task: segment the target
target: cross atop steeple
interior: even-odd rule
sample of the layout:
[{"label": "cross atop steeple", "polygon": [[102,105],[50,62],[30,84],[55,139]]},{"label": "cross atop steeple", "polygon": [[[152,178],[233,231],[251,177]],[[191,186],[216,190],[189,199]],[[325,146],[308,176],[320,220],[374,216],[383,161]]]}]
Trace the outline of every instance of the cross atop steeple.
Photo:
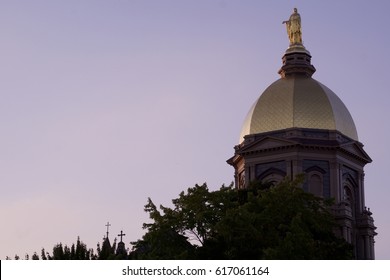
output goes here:
[{"label": "cross atop steeple", "polygon": [[107,231],[106,238],[108,238],[109,232],[109,228],[111,225],[108,221],[107,224],[105,226],[107,227]]},{"label": "cross atop steeple", "polygon": [[120,242],[122,242],[122,237],[125,236],[125,235],[121,229],[121,233],[117,235],[120,236]]}]

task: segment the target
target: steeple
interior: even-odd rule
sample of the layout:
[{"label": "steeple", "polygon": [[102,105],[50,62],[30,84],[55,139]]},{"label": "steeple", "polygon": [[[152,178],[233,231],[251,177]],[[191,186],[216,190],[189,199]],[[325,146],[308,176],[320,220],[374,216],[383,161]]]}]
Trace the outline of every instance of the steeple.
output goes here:
[{"label": "steeple", "polygon": [[106,236],[108,239],[109,232],[109,228],[111,225],[108,221],[106,225],[105,225],[107,228]]},{"label": "steeple", "polygon": [[125,244],[122,239],[126,234],[123,233],[123,230],[121,230],[120,234],[117,235],[120,237],[120,242],[118,244],[116,252],[116,255],[120,255],[123,257],[121,258],[126,258],[127,254],[126,247],[125,249]]},{"label": "steeple", "polygon": [[109,234],[109,228],[111,225],[108,221],[106,225],[105,225],[107,228],[106,236],[103,237],[103,242],[100,256],[98,257],[101,259],[108,259],[111,253],[111,244],[108,236]]},{"label": "steeple", "polygon": [[282,59],[283,65],[278,72],[282,78],[286,78],[299,75],[297,76],[311,77],[316,70],[314,66],[311,63],[311,56],[309,51],[304,47],[302,39],[301,22],[301,18],[296,8],[294,8],[294,12],[287,21],[283,21],[283,24],[286,24],[287,32],[289,39],[290,43],[289,47],[286,51]]}]

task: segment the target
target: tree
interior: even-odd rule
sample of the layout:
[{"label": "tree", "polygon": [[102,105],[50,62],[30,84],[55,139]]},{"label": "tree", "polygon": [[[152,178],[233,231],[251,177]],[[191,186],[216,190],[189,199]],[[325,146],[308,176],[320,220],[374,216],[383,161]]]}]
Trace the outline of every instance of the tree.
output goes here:
[{"label": "tree", "polygon": [[32,260],[39,260],[39,257],[37,253],[35,251],[34,254],[32,256]]},{"label": "tree", "polygon": [[214,233],[214,227],[225,215],[227,210],[233,207],[237,206],[236,194],[232,185],[228,187],[222,186],[218,191],[210,192],[206,184],[200,185],[195,185],[195,187],[187,189],[187,193],[181,192],[178,198],[172,200],[175,209],[161,207],[165,216],[173,222],[178,232],[187,237],[190,241],[204,245],[205,240],[209,239]]},{"label": "tree", "polygon": [[181,192],[178,198],[172,200],[174,207],[173,209],[161,206],[159,211],[150,198],[145,206],[145,211],[148,212],[152,223],[144,223],[143,228],[148,230],[141,240],[133,242],[133,251],[129,256],[133,258],[164,259],[189,259],[196,258],[196,249],[200,246],[204,246],[205,241],[209,239],[213,234],[214,226],[224,216],[227,209],[231,207],[235,193],[232,185],[228,187],[222,186],[220,190],[215,192],[210,192],[205,184],[186,189],[187,193]]},{"label": "tree", "polygon": [[[97,249],[95,254],[93,249],[87,247],[85,243],[80,240],[80,237],[77,237],[77,241],[70,246],[64,245],[60,242],[54,246],[52,251],[52,255],[43,248],[41,250],[40,256],[42,260],[94,260],[101,259],[99,260],[116,259],[127,259],[127,254],[116,254],[115,250],[116,246],[116,240],[112,246],[111,246],[109,241],[106,237],[102,250],[99,243],[97,243]],[[35,251],[32,256],[25,254],[25,260],[40,260],[39,255]],[[17,255],[14,256],[15,260],[19,260],[21,258]],[[11,258],[7,256],[6,259],[10,260]]]},{"label": "tree", "polygon": [[42,247],[41,254],[41,259],[43,260],[47,260],[48,259],[46,255],[45,249],[43,248]]},{"label": "tree", "polygon": [[186,259],[190,258],[207,259],[347,259],[352,257],[352,247],[342,239],[337,238],[332,231],[335,225],[333,217],[329,210],[331,202],[307,193],[300,186],[304,178],[300,177],[292,181],[288,179],[273,187],[259,182],[252,184],[248,190],[239,192],[231,186],[227,187],[223,186],[217,191],[209,191],[206,184],[187,189],[187,192],[180,193],[178,198],[172,200],[173,204],[172,208],[162,206],[158,209],[150,198],[145,206],[145,211],[149,213],[152,222],[143,224],[147,231],[141,240],[132,243],[134,247],[130,255],[134,258],[145,259]]},{"label": "tree", "polygon": [[187,238],[177,232],[177,227],[174,221],[178,220],[172,215],[173,213],[169,208],[161,208],[168,213],[163,216],[149,197],[148,202],[145,206],[145,211],[148,212],[150,217],[154,222],[149,224],[144,223],[143,228],[149,231],[144,235],[142,240],[132,242],[133,250],[130,254],[130,258],[135,259],[191,259],[193,254],[192,245],[187,240]]},{"label": "tree", "polygon": [[96,256],[94,254],[92,249],[88,249],[86,244],[81,241],[79,237],[78,237],[75,245],[74,242],[69,248],[67,245],[63,246],[61,242],[53,247],[53,254],[51,257],[48,252],[46,257],[45,252],[43,248],[41,253],[42,259],[42,260],[47,259],[52,260],[85,260],[96,259]]},{"label": "tree", "polygon": [[300,177],[293,181],[286,179],[276,186],[264,189],[257,192],[247,192],[247,202],[235,209],[231,209],[226,217],[217,226],[225,246],[225,257],[236,259],[249,258],[260,259],[352,259],[352,246],[343,240],[335,236],[333,231],[335,224],[333,216],[330,212],[332,201],[323,199],[306,192],[300,186],[304,177]]}]

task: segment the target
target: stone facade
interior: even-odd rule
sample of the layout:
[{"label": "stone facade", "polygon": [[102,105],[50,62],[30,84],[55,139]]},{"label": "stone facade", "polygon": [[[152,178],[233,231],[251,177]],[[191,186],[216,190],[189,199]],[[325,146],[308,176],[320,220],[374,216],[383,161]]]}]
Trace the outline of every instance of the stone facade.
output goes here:
[{"label": "stone facade", "polygon": [[227,161],[235,168],[235,183],[238,188],[247,188],[250,181],[259,180],[277,183],[286,176],[292,178],[296,175],[301,173],[305,174],[304,189],[318,196],[326,198],[334,198],[335,204],[333,211],[339,226],[335,230],[338,235],[343,237],[355,246],[355,255],[357,259],[374,259],[374,245],[375,227],[373,223],[372,213],[366,208],[364,198],[364,174],[363,167],[372,160],[363,149],[363,145],[359,142],[343,135],[337,131],[314,129],[292,128],[271,132],[247,135],[242,143],[235,147],[235,155]]}]

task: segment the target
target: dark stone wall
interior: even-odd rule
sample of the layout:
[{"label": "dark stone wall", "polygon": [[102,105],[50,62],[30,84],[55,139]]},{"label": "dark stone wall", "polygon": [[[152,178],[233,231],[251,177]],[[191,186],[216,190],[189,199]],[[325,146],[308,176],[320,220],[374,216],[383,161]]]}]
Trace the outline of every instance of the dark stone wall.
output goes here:
[{"label": "dark stone wall", "polygon": [[255,168],[255,175],[256,179],[261,180],[265,177],[269,175],[271,173],[278,173],[283,176],[286,176],[287,172],[287,166],[286,161],[277,161],[275,162],[271,162],[267,163],[257,164]]}]

